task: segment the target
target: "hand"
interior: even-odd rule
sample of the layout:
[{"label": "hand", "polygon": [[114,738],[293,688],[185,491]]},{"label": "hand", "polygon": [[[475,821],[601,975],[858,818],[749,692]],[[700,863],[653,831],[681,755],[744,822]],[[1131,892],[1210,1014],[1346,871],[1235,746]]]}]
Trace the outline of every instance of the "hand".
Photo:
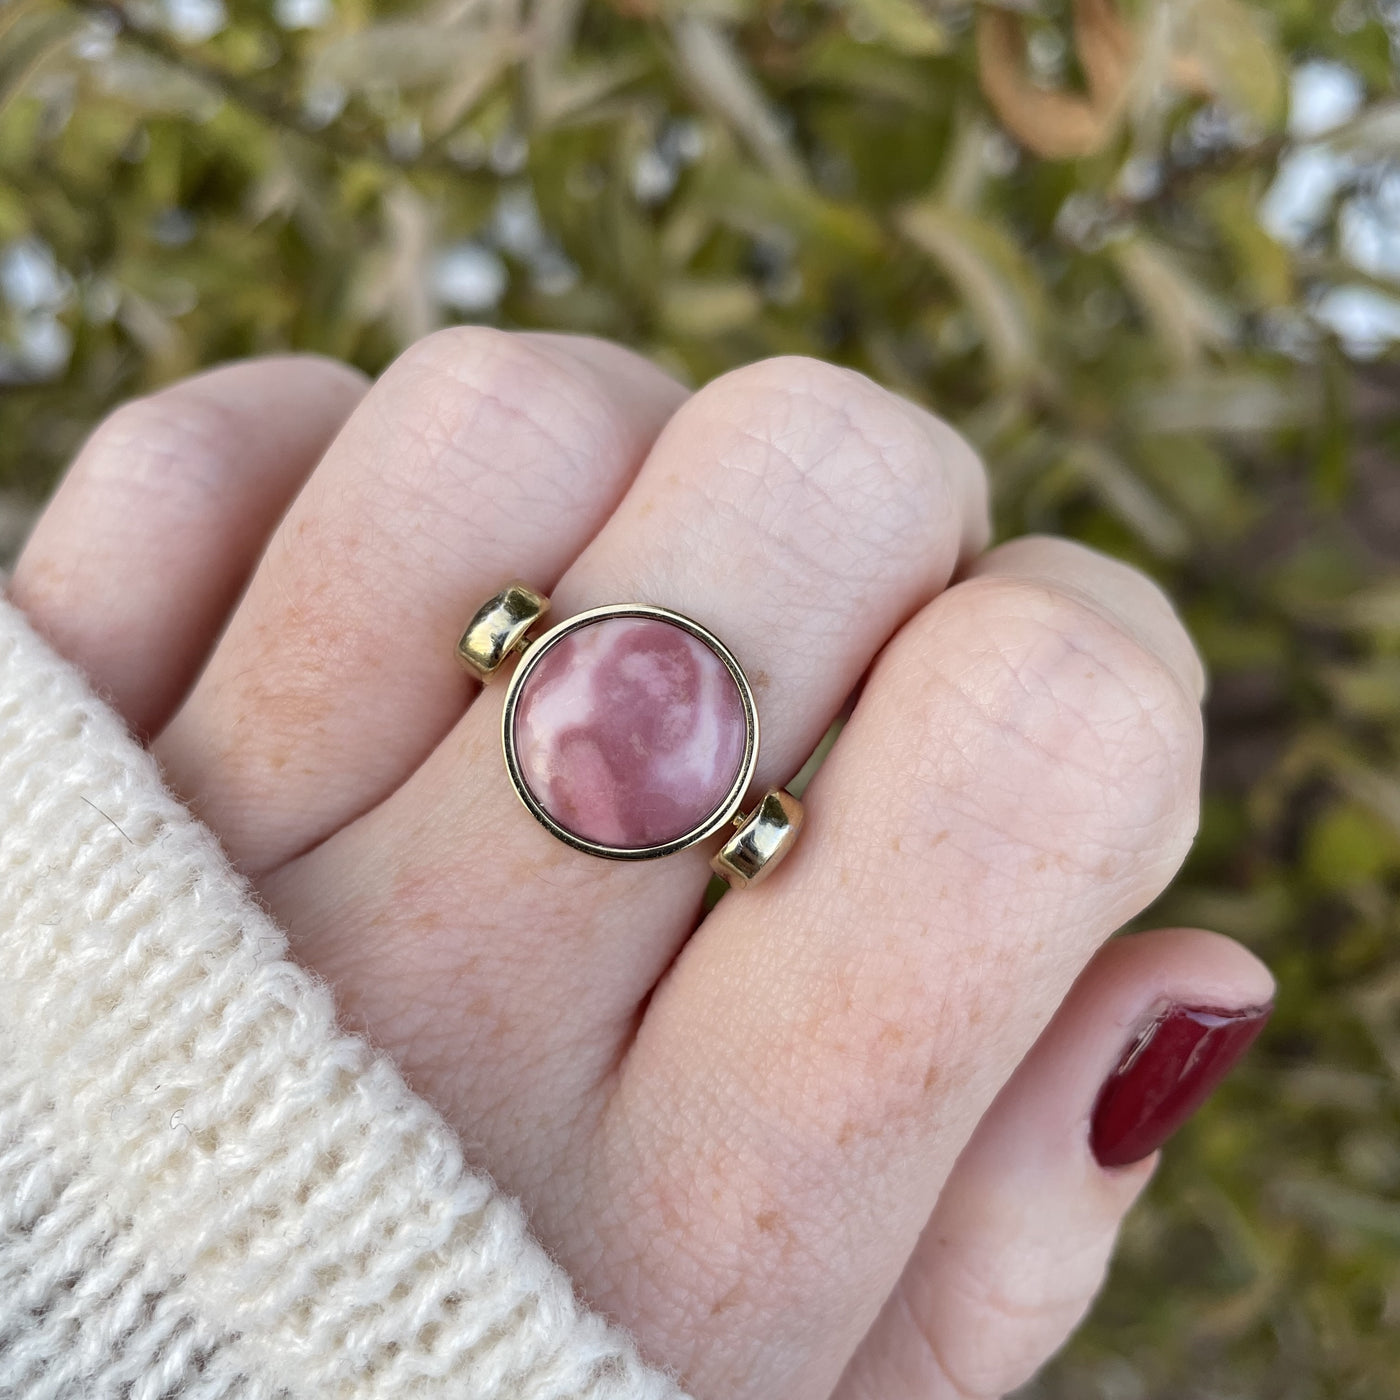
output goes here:
[{"label": "hand", "polygon": [[[1161,892],[1187,851],[1197,819],[1202,669],[1171,608],[1150,582],[1124,566],[1062,540],[1027,539],[989,551],[983,468],[949,427],[855,374],[808,360],[775,360],[737,371],[691,395],[633,353],[589,340],[457,328],[415,345],[368,392],[353,371],[308,357],[227,366],[122,408],[94,434],[39,523],[10,584],[13,598],[116,702],[290,932],[297,956],[332,982],[346,1018],[386,1048],[464,1137],[470,1157],[525,1202],[537,1233],[586,1294],[706,1400],[934,1400],[998,1395],[1024,1381],[1063,1340],[1097,1289],[1119,1220],[1152,1171],[1153,1151],[1260,1025],[1272,982],[1251,955],[1218,935],[1176,929],[1103,941]],[[770,880],[701,916],[709,847],[638,865],[598,861],[556,842],[520,807],[500,760],[500,687],[480,691],[453,658],[458,633],[480,601],[517,575],[552,594],[557,619],[602,602],[652,601],[697,618],[734,650],[755,685],[763,726],[758,783],[788,782],[859,685],[859,703],[806,795],[809,822],[795,851]],[[1156,1025],[1125,1070],[1124,1050]]]}]

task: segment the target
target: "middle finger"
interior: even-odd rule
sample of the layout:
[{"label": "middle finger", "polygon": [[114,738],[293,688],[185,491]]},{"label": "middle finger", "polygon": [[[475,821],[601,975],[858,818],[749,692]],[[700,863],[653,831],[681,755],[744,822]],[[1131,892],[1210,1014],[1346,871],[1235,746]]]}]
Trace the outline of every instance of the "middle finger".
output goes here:
[{"label": "middle finger", "polygon": [[[472,708],[408,783],[372,813],[273,877],[265,892],[301,940],[302,956],[337,985],[343,1003],[403,1062],[416,1083],[489,1145],[487,1164],[505,1184],[548,1212],[534,1187],[549,1176],[548,1154],[528,1146],[539,1124],[520,1122],[518,1104],[527,1101],[543,1120],[560,1123],[607,1074],[635,1023],[638,1006],[695,924],[708,874],[706,847],[652,862],[617,864],[581,854],[556,841],[522,810],[500,762],[500,701]],[[786,782],[810,752],[878,650],[902,622],[945,585],[960,560],[983,546],[987,533],[984,478],[972,452],[946,425],[852,372],[791,358],[740,369],[700,391],[670,420],[618,510],[554,590],[557,616],[608,603],[638,601],[675,609],[713,630],[734,652],[753,683],[763,725],[757,784]]]}]

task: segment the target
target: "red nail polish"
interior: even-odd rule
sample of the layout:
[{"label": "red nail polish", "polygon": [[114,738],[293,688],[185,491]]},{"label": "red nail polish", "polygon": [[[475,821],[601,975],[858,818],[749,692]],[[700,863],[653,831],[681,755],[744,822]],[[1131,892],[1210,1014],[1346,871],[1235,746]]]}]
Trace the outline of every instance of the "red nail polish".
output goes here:
[{"label": "red nail polish", "polygon": [[1273,1010],[1271,1006],[1232,1010],[1179,1006],[1168,1007],[1132,1042],[1100,1093],[1091,1120],[1090,1143],[1098,1163],[1105,1167],[1123,1166],[1142,1160],[1163,1144],[1198,1108],[1259,1035]]}]

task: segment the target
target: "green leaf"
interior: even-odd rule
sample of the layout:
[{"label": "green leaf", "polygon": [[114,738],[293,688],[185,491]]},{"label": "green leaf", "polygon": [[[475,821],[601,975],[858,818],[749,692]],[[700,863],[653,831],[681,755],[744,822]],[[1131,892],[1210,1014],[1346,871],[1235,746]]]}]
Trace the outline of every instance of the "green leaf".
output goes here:
[{"label": "green leaf", "polygon": [[1134,532],[1153,553],[1162,558],[1175,558],[1184,555],[1190,547],[1190,536],[1180,518],[1130,468],[1098,442],[1083,440],[1072,445],[1068,458],[1079,476],[1098,496],[1106,507]]},{"label": "green leaf", "polygon": [[999,376],[1008,381],[1021,381],[1040,375],[1039,336],[1040,307],[1035,278],[1012,239],[1002,229],[976,214],[927,201],[906,206],[897,215],[897,225],[906,238],[936,263],[969,308],[981,330],[989,355]]},{"label": "green leaf", "polygon": [[1339,708],[1354,715],[1400,729],[1400,655],[1376,657],[1356,664],[1328,666],[1319,673],[1324,685]]},{"label": "green leaf", "polygon": [[103,63],[98,73],[98,82],[107,94],[125,100],[138,110],[150,114],[157,113],[189,118],[197,122],[208,121],[219,109],[223,100],[221,93],[201,76],[136,50],[122,48]]},{"label": "green leaf", "polygon": [[1400,1244],[1400,1202],[1386,1200],[1349,1190],[1330,1180],[1283,1180],[1274,1188],[1273,1195],[1282,1209],[1316,1221],[1331,1230],[1341,1230],[1368,1235],[1392,1245]]},{"label": "green leaf", "polygon": [[788,130],[725,32],[716,24],[696,13],[683,12],[672,25],[678,69],[705,103],[734,130],[774,177],[794,184],[806,179],[802,161],[791,141]]},{"label": "green leaf", "polygon": [[1214,433],[1236,435],[1254,435],[1307,424],[1316,416],[1319,401],[1310,387],[1292,378],[1277,378],[1240,367],[1227,371],[1187,373],[1164,382],[1135,387],[1125,402],[1128,417],[1142,433]]},{"label": "green leaf", "polygon": [[1289,305],[1295,299],[1296,289],[1292,253],[1269,232],[1260,221],[1257,180],[1247,177],[1223,178],[1204,192],[1201,204],[1210,217],[1230,259],[1234,275],[1248,291],[1250,302],[1261,307],[1279,307]]},{"label": "green leaf", "polygon": [[1400,576],[1391,576],[1350,591],[1342,602],[1327,605],[1326,610],[1348,627],[1400,636]]},{"label": "green leaf", "polygon": [[1110,253],[1132,298],[1150,324],[1166,355],[1185,370],[1198,366],[1207,351],[1223,348],[1235,335],[1234,319],[1226,304],[1206,290],[1171,249],[1143,233],[1113,242]]},{"label": "green leaf", "polygon": [[684,338],[704,339],[736,330],[747,325],[760,313],[761,299],[752,285],[744,281],[723,279],[703,280],[672,281],[664,290],[660,307],[661,317],[671,333]]},{"label": "green leaf", "polygon": [[417,20],[386,22],[344,35],[330,42],[317,54],[309,69],[311,85],[338,85],[351,92],[386,86],[411,88],[453,76],[460,80],[464,72],[497,61],[495,48],[483,42],[484,30],[476,25],[444,25]]},{"label": "green leaf", "polygon": [[741,162],[717,162],[705,172],[696,189],[697,202],[735,227],[759,234],[777,224],[800,238],[805,249],[845,258],[874,259],[886,251],[888,241],[878,222],[859,207],[826,199],[809,187],[779,182]]},{"label": "green leaf", "polygon": [[940,95],[924,64],[892,57],[888,49],[861,43],[837,30],[823,35],[805,48],[800,74],[801,84],[809,89],[824,86],[843,90],[861,97],[896,103],[902,111],[929,111],[938,105]]},{"label": "green leaf", "polygon": [[1186,22],[1188,51],[1198,60],[1211,86],[1228,104],[1266,130],[1282,124],[1287,103],[1287,65],[1269,17],[1259,7],[1244,0],[1193,0]]},{"label": "green leaf", "polygon": [[1341,504],[1351,485],[1353,446],[1353,432],[1349,374],[1341,356],[1331,346],[1325,347],[1322,362],[1323,410],[1319,425],[1319,438],[1313,464],[1314,496],[1322,505],[1334,507]]},{"label": "green leaf", "polygon": [[1311,878],[1324,888],[1343,889],[1356,882],[1377,879],[1400,864],[1400,842],[1396,832],[1364,808],[1351,804],[1336,804],[1326,810],[1309,827],[1304,849],[1304,865]]},{"label": "green leaf", "polygon": [[901,53],[919,56],[926,56],[945,52],[949,45],[948,31],[916,0],[842,0],[842,6],[853,18],[864,22],[885,45]]},{"label": "green leaf", "polygon": [[25,14],[22,10],[20,19],[1,35],[4,44],[0,46],[0,114],[23,89],[50,57],[58,52],[67,44],[77,25],[76,16],[64,10],[49,13]]}]

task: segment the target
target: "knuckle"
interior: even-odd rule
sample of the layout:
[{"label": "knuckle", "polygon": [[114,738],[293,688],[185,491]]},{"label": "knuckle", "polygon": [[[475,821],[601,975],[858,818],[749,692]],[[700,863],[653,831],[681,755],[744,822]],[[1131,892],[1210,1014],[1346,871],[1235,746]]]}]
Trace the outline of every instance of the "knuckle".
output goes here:
[{"label": "knuckle", "polygon": [[239,438],[228,413],[214,400],[185,393],[178,388],[124,403],[101,422],[89,438],[75,466],[86,487],[124,499],[158,500],[166,511],[201,502],[229,485],[231,455]]},{"label": "knuckle", "polygon": [[521,359],[534,353],[529,342],[509,332],[486,326],[452,326],[432,332],[407,347],[399,356],[389,371],[393,374],[456,381],[475,378],[501,364],[519,364]]},{"label": "knuckle", "polygon": [[1139,636],[1166,662],[1196,698],[1204,692],[1205,669],[1192,640],[1167,594],[1155,581],[1135,567],[1074,540],[1030,535],[1002,544],[979,561],[978,572],[984,574],[1013,572],[1023,577],[1038,577],[1067,591],[1090,589],[1099,609],[1124,621],[1126,629]]},{"label": "knuckle", "polygon": [[741,511],[765,534],[829,573],[834,566],[881,560],[886,577],[891,561],[874,550],[894,551],[898,557],[947,574],[961,535],[964,464],[958,453],[971,454],[956,434],[854,370],[795,355],[761,361],[729,373],[698,392],[682,412],[700,417],[722,446],[714,458],[720,475],[714,489],[722,505]]},{"label": "knuckle", "polygon": [[737,388],[743,392],[809,398],[819,402],[838,403],[854,395],[888,398],[892,397],[866,376],[855,370],[826,361],[802,355],[783,355],[757,361],[733,370],[715,382],[712,388],[721,385]]},{"label": "knuckle", "polygon": [[405,350],[386,375],[400,392],[384,396],[399,433],[409,432],[421,449],[400,459],[400,468],[411,480],[424,475],[436,480],[446,457],[496,467],[503,444],[509,443],[516,469],[509,477],[528,483],[534,464],[562,463],[567,469],[548,472],[554,489],[582,488],[596,473],[594,464],[636,450],[627,422],[583,362],[534,339],[489,327],[461,326],[436,331]]},{"label": "knuckle", "polygon": [[952,776],[1000,835],[1043,850],[1051,839],[1064,843],[1058,861],[1088,861],[1099,878],[1118,872],[1141,876],[1143,860],[1179,863],[1195,831],[1202,746],[1201,712],[1159,656],[1107,614],[1075,595],[1035,581],[991,576],[969,580],[947,596],[961,595],[961,607],[949,611],[953,636],[941,631],[934,647],[959,659],[956,672],[940,667],[929,695],[930,721],[948,729],[947,689],[955,693],[953,761],[959,767],[950,775],[947,758],[938,760],[930,778],[945,792]]}]

